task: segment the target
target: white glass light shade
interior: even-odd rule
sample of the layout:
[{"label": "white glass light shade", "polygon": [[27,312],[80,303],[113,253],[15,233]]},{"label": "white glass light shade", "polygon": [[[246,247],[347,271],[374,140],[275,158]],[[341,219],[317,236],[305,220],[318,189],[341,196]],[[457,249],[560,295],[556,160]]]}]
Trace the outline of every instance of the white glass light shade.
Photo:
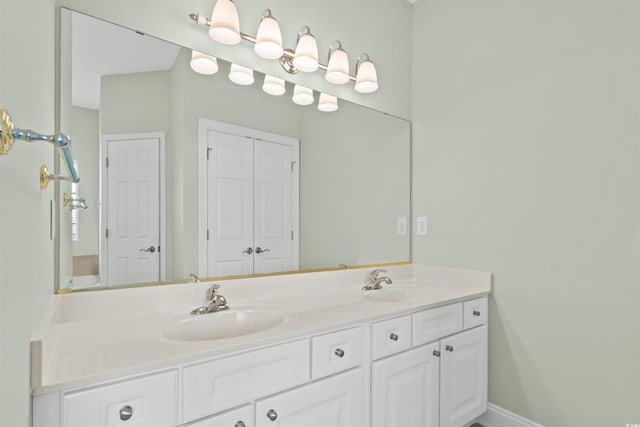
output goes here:
[{"label": "white glass light shade", "polygon": [[338,110],[337,98],[333,96],[327,94],[321,93],[319,98],[318,105],[318,110],[325,112],[333,112]]},{"label": "white glass light shade", "polygon": [[212,56],[198,51],[192,50],[192,57],[190,63],[190,67],[196,72],[207,75],[215,74],[219,69],[216,58]]},{"label": "white glass light shade", "polygon": [[349,71],[349,61],[346,52],[342,49],[336,49],[330,56],[326,71],[325,78],[328,82],[335,84],[345,84],[350,80]]},{"label": "white glass light shade", "polygon": [[250,85],[254,83],[253,70],[236,64],[232,64],[230,69],[229,78],[234,83],[241,85]]},{"label": "white glass light shade", "polygon": [[277,59],[281,57],[283,53],[282,38],[279,25],[273,17],[267,16],[261,20],[256,37],[256,41],[254,46],[254,50],[256,54],[266,59]]},{"label": "white glass light shade", "polygon": [[357,71],[355,87],[354,86],[355,90],[361,93],[370,93],[376,91],[378,88],[377,73],[374,64],[369,60],[361,63]]},{"label": "white glass light shade", "polygon": [[295,85],[294,90],[294,94],[292,98],[293,102],[299,105],[303,105],[304,106],[312,104],[314,102],[314,98],[312,89],[299,85]]},{"label": "white glass light shade", "polygon": [[217,0],[213,10],[210,22],[209,36],[214,40],[223,44],[233,45],[239,43],[241,39],[239,28],[239,20],[236,7],[232,0]]},{"label": "white glass light shade", "polygon": [[318,50],[315,38],[310,34],[303,34],[300,38],[297,44],[292,62],[295,68],[303,72],[315,72],[318,68]]},{"label": "white glass light shade", "polygon": [[276,96],[282,95],[286,92],[285,84],[284,80],[269,75],[265,75],[263,84],[262,88],[265,93]]}]

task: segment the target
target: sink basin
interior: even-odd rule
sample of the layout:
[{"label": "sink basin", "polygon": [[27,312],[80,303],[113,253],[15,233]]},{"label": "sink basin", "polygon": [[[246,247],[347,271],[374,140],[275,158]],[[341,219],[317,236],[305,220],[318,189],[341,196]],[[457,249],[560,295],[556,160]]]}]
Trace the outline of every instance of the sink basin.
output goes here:
[{"label": "sink basin", "polygon": [[288,318],[285,314],[275,311],[260,309],[252,309],[232,310],[191,316],[172,324],[163,330],[163,334],[167,339],[182,341],[205,341],[236,337],[264,331],[275,327],[283,323]]},{"label": "sink basin", "polygon": [[381,302],[414,302],[425,298],[432,294],[428,289],[417,288],[413,287],[385,287],[375,290],[364,291],[363,296],[366,300]]}]

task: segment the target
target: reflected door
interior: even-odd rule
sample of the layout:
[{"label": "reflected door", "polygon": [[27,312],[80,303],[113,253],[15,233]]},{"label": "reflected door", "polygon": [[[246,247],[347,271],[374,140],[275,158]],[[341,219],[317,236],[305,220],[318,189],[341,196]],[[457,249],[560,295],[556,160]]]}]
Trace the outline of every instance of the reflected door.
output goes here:
[{"label": "reflected door", "polygon": [[278,272],[297,269],[297,259],[294,255],[294,236],[296,231],[293,222],[293,211],[299,209],[292,196],[294,189],[293,180],[298,178],[294,173],[293,150],[290,145],[210,130],[207,133],[207,276],[223,276]]},{"label": "reflected door", "polygon": [[106,248],[101,267],[101,279],[104,284],[111,285],[160,281],[160,138],[112,138],[106,137],[106,166],[105,170],[106,194],[103,199],[104,209],[104,241]]}]

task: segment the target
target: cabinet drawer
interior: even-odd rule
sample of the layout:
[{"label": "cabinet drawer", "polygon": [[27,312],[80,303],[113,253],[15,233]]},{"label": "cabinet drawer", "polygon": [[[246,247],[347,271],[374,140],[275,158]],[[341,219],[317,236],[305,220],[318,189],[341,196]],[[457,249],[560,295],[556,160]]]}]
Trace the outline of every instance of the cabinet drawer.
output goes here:
[{"label": "cabinet drawer", "polygon": [[411,347],[411,316],[404,316],[398,318],[390,319],[372,324],[372,358],[376,359],[391,355],[407,349]]},{"label": "cabinet drawer", "polygon": [[312,378],[316,379],[349,369],[360,365],[362,361],[362,328],[358,327],[314,337],[312,339]]},{"label": "cabinet drawer", "polygon": [[183,410],[185,422],[200,418],[217,412],[247,403],[254,399],[309,381],[310,363],[309,343],[307,339],[253,351],[184,368],[183,373]]},{"label": "cabinet drawer", "polygon": [[254,427],[253,418],[252,405],[248,405],[243,407],[236,409],[183,426],[185,427]]},{"label": "cabinet drawer", "polygon": [[348,372],[342,373],[256,402],[256,427],[288,426],[293,427],[364,427],[363,418],[363,409],[366,393],[362,368],[357,368]]},{"label": "cabinet drawer", "polygon": [[463,328],[463,323],[462,302],[432,309],[413,314],[412,318],[413,324],[413,345],[416,346],[435,341],[445,336],[461,331]]},{"label": "cabinet drawer", "polygon": [[107,427],[129,425],[140,427],[156,427],[173,426],[177,424],[177,393],[178,383],[176,370],[146,377],[134,379],[90,389],[65,394],[63,401],[63,427]]},{"label": "cabinet drawer", "polygon": [[480,325],[487,323],[488,314],[487,297],[481,298],[465,302],[464,303],[464,329],[469,329],[474,327]]}]

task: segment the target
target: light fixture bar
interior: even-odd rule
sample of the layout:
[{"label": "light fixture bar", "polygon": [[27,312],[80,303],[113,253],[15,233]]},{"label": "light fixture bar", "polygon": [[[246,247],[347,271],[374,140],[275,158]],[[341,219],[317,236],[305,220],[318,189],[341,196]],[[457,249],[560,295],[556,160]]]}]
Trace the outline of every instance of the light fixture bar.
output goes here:
[{"label": "light fixture bar", "polygon": [[[197,13],[191,13],[189,16],[193,21],[199,25],[206,26],[210,26],[210,20],[203,16]],[[254,44],[256,43],[256,37],[240,32],[241,39]],[[288,62],[292,61],[294,57],[294,51],[288,49],[284,49],[283,53],[283,57],[287,58]],[[327,70],[327,64],[318,63],[318,68],[326,72]],[[349,79],[354,82],[356,81],[356,77],[352,75],[349,75]],[[298,70],[291,71],[283,66],[288,73],[294,73]]]}]

